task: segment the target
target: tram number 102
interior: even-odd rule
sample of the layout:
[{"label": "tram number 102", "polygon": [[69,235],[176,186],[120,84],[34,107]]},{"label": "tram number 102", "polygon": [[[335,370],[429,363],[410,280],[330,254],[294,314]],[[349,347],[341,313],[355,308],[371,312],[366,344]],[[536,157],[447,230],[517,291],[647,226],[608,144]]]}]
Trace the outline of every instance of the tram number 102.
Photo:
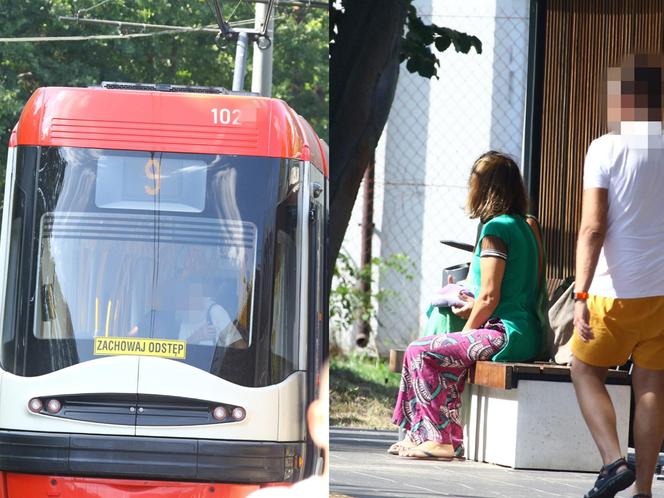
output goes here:
[{"label": "tram number 102", "polygon": [[211,111],[213,115],[213,124],[230,125],[240,125],[240,109],[217,108],[213,108]]}]

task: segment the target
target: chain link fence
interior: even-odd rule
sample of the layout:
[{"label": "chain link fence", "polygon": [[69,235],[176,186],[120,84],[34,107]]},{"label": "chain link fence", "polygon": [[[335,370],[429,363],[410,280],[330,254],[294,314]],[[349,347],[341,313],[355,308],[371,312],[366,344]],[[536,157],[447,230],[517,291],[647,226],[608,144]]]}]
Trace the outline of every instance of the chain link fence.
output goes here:
[{"label": "chain link fence", "polygon": [[[389,120],[376,152],[376,173],[374,195],[374,218],[373,255],[383,258],[399,253],[407,255],[412,263],[413,280],[408,281],[398,274],[387,271],[378,276],[380,288],[393,290],[395,294],[382,304],[372,325],[371,349],[384,355],[392,348],[403,348],[418,335],[424,326],[425,312],[432,294],[441,284],[442,270],[446,267],[468,261],[471,254],[440,244],[443,239],[474,243],[478,222],[468,219],[464,211],[469,172],[474,160],[483,152],[493,149],[508,153],[521,163],[527,68],[529,9],[527,0],[484,0],[473,2],[458,0],[424,0],[415,3],[423,20],[478,36],[483,44],[483,53],[456,54],[452,47],[440,55],[439,79],[428,80],[410,73],[403,67]],[[359,261],[363,192],[361,188],[344,244],[344,249],[354,260]],[[354,345],[353,331],[335,330],[333,324],[332,342],[346,351]]]}]

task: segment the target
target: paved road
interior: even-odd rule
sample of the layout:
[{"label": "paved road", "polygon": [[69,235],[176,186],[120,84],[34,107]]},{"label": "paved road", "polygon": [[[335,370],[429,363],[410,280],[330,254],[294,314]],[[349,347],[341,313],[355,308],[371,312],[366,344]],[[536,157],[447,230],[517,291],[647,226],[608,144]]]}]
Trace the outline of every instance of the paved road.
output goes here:
[{"label": "paved road", "polygon": [[[330,434],[331,452],[331,464],[330,487],[331,491],[357,498],[422,498],[443,497],[466,498],[581,498],[594,482],[595,474],[581,473],[515,470],[482,463],[457,461],[453,462],[415,461],[388,455],[384,451],[396,438],[395,432],[387,432],[332,429]],[[654,486],[653,498],[664,498],[664,481],[657,481]],[[622,492],[616,498],[631,498],[632,493]]]}]

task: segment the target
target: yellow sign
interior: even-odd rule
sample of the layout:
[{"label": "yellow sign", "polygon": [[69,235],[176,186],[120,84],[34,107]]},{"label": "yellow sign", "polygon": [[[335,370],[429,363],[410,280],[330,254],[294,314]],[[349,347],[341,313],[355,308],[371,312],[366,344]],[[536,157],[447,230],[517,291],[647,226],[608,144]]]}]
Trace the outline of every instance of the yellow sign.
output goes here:
[{"label": "yellow sign", "polygon": [[136,338],[116,337],[95,337],[94,344],[94,355],[130,355],[153,356],[168,358],[182,359],[186,358],[186,341],[161,339]]}]

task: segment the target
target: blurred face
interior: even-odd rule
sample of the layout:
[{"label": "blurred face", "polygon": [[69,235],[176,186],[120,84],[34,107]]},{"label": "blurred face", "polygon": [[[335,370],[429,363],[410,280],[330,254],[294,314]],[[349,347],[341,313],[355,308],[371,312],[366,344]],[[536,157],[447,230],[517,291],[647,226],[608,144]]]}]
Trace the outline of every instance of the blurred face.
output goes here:
[{"label": "blurred face", "polygon": [[189,309],[195,310],[200,309],[205,305],[206,296],[204,288],[202,284],[198,283],[189,285],[188,301],[189,305]]},{"label": "blurred face", "polygon": [[662,56],[631,56],[621,68],[610,68],[608,72],[607,87],[608,106],[607,115],[610,129],[619,129],[619,123],[627,121],[661,121],[662,111],[661,107],[662,97]]},{"label": "blurred face", "polygon": [[173,307],[176,300],[174,287],[169,284],[164,284],[157,288],[156,291],[152,293],[151,297],[151,301],[152,309],[159,310],[165,310],[170,309]]}]

